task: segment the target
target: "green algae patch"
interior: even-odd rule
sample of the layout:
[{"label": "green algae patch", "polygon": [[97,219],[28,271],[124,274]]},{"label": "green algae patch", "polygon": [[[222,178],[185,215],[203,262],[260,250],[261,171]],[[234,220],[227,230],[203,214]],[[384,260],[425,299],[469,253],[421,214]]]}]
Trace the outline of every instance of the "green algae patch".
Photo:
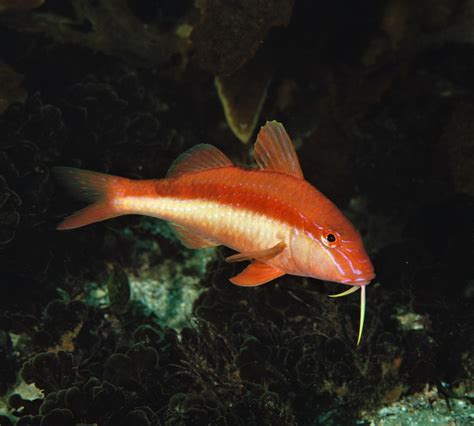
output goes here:
[{"label": "green algae patch", "polygon": [[194,250],[184,249],[166,222],[157,219],[143,217],[135,228],[123,230],[123,234],[134,240],[136,249],[134,267],[125,269],[129,280],[131,291],[131,302],[138,304],[143,308],[145,314],[154,316],[160,325],[177,329],[181,329],[189,320],[194,302],[202,291],[200,283],[206,275],[209,263],[217,258],[215,248]]},{"label": "green algae patch", "polygon": [[[177,261],[170,259],[165,259],[160,263],[151,267],[144,268],[139,271],[124,270],[128,278],[131,295],[129,304],[141,311],[146,316],[153,316],[155,321],[161,325],[179,330],[189,322],[194,302],[204,289],[199,284],[206,274],[207,268],[210,262],[216,259],[216,249],[202,249],[191,252],[184,256],[184,260]],[[85,300],[89,306],[100,307],[111,307],[116,305],[110,292],[110,277],[102,283],[92,282],[87,285]],[[113,312],[123,315],[128,315],[124,309],[122,312]]]},{"label": "green algae patch", "polygon": [[87,284],[84,298],[87,304],[96,307],[109,307],[114,314],[125,316],[136,310],[163,326],[179,330],[189,322],[194,302],[202,292],[201,282],[207,273],[209,263],[217,258],[215,248],[194,250],[184,249],[166,222],[152,218],[143,217],[132,225],[117,230],[129,248],[130,259],[121,266],[119,262],[108,263],[108,272]]},{"label": "green algae patch", "polygon": [[155,266],[139,276],[129,276],[132,293],[132,300],[139,302],[143,305],[146,312],[154,314],[157,318],[158,323],[163,326],[180,329],[189,322],[194,302],[201,293],[202,289],[199,284],[206,272],[208,263],[215,259],[215,249],[204,249],[191,252],[182,263],[167,259],[160,264]]},{"label": "green algae patch", "polygon": [[441,425],[465,425],[472,424],[474,417],[474,406],[470,403],[468,394],[447,400],[441,396],[436,388],[431,388],[427,386],[423,392],[407,396],[398,401],[386,406],[382,408],[374,415],[365,417],[364,419],[374,425],[395,426],[401,425],[412,426],[423,426],[428,424]]}]

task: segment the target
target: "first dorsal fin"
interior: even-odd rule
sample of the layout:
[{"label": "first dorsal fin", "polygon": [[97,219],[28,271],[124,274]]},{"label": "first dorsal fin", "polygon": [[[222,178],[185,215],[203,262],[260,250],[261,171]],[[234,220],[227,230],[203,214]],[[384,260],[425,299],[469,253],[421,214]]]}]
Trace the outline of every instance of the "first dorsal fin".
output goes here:
[{"label": "first dorsal fin", "polygon": [[258,134],[254,149],[254,153],[255,159],[260,168],[284,173],[303,178],[303,174],[299,162],[294,146],[285,129],[281,123],[274,121],[266,123],[261,129]]},{"label": "first dorsal fin", "polygon": [[229,158],[217,148],[209,144],[199,144],[188,150],[179,156],[173,163],[167,173],[167,177],[178,177],[188,173],[192,173],[210,169],[230,166],[234,165]]}]

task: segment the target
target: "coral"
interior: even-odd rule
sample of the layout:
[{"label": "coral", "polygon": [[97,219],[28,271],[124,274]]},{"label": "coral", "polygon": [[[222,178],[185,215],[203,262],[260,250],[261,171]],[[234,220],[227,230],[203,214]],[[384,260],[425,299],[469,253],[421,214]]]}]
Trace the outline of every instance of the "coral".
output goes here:
[{"label": "coral", "polygon": [[41,6],[46,0],[0,0],[0,12],[11,11],[19,11],[37,8]]},{"label": "coral", "polygon": [[82,327],[88,316],[88,311],[86,306],[83,302],[75,301],[64,302],[63,300],[55,299],[48,303],[41,319],[41,327],[33,334],[33,342],[38,348],[70,351],[74,351],[74,340],[81,331]]},{"label": "coral", "polygon": [[0,424],[7,426],[13,426],[13,423],[11,419],[10,421],[10,418],[6,416],[0,415]]},{"label": "coral", "polygon": [[[333,304],[317,291],[317,285],[313,283],[301,284],[281,283],[268,288],[236,293],[220,274],[210,280],[215,283],[199,300],[196,306],[196,314],[212,322],[225,341],[230,343],[231,354],[220,349],[219,353],[225,354],[228,366],[234,365],[238,373],[224,374],[221,369],[220,377],[238,377],[245,386],[260,387],[275,393],[280,399],[284,398],[299,421],[316,417],[321,410],[330,411],[336,404],[345,406],[347,410],[358,410],[380,402],[400,380],[416,377],[411,385],[416,385],[418,380],[424,380],[420,374],[412,375],[413,370],[421,368],[418,363],[427,363],[434,348],[414,342],[408,333],[403,338],[409,339],[412,343],[406,346],[397,336],[401,333],[390,322],[372,318],[371,327],[375,327],[366,338],[363,349],[357,352],[351,343],[357,330],[349,324],[355,317],[356,306]],[[372,307],[381,304],[376,292],[371,292]],[[287,397],[287,389],[292,389],[292,398]],[[390,314],[385,306],[385,316],[389,318]],[[414,360],[414,365],[401,360]],[[342,323],[336,318],[346,318]],[[375,310],[371,310],[371,315],[376,315]],[[195,348],[193,354],[200,354]],[[408,354],[406,347],[412,348]],[[233,294],[232,300],[227,296]]]},{"label": "coral", "polygon": [[128,277],[119,264],[114,264],[112,270],[111,274],[107,282],[107,286],[110,306],[111,311],[116,314],[124,314],[127,310],[131,292]]},{"label": "coral", "polygon": [[4,396],[7,392],[10,387],[16,382],[16,378],[15,371],[17,367],[17,360],[15,355],[13,352],[13,346],[9,334],[2,330],[0,330],[0,397]]},{"label": "coral", "polygon": [[17,209],[21,206],[21,201],[17,194],[9,189],[4,178],[0,175],[0,189],[1,193],[0,204],[0,245],[6,244],[13,239],[20,220],[20,215]]},{"label": "coral", "polygon": [[474,165],[474,127],[472,126],[474,110],[474,104],[465,102],[460,104],[455,107],[451,118],[443,130],[443,134],[440,142],[445,145],[449,158],[455,187],[457,191],[469,194],[474,197],[474,182],[472,178],[472,172]]},{"label": "coral", "polygon": [[386,3],[382,21],[382,27],[388,38],[391,49],[399,49],[410,41],[415,40],[421,44],[429,42],[434,40],[438,42],[445,37],[447,41],[457,33],[462,34],[462,26],[470,17],[469,10],[472,4],[469,0],[442,0],[434,4],[432,2],[424,0],[417,3],[416,5],[411,2],[404,0],[391,0]]},{"label": "coral", "polygon": [[262,106],[266,98],[268,85],[270,84],[272,74],[272,70],[268,69],[267,62],[261,60],[252,60],[231,75],[229,76],[216,76],[215,83],[219,97],[223,107],[227,122],[232,131],[242,142],[247,143],[253,135],[259,118]]},{"label": "coral", "polygon": [[[70,43],[86,46],[91,49],[111,55],[126,58],[133,63],[143,65],[157,65],[164,64],[173,65],[173,61],[181,50],[185,50],[187,45],[186,40],[182,40],[173,30],[168,28],[170,19],[176,25],[180,19],[184,18],[192,4],[180,1],[189,7],[168,8],[156,6],[154,13],[151,9],[142,11],[139,4],[135,6],[125,0],[106,0],[92,3],[86,0],[74,0],[64,7],[55,9],[54,5],[49,9],[36,11],[3,20],[6,24],[18,30],[36,33],[43,33],[61,43]],[[175,15],[178,10],[182,15]],[[143,18],[147,21],[144,25]]]},{"label": "coral", "polygon": [[[0,80],[1,84],[0,103],[0,115],[6,110],[9,105],[15,102],[22,102],[26,99],[26,94],[25,90],[21,88],[22,77],[16,73],[12,68],[7,65],[0,62]],[[0,6],[0,12],[1,10],[1,4]]]},{"label": "coral", "polygon": [[293,0],[283,0],[271,1],[265,0],[234,2],[228,2],[224,0],[205,0],[201,9],[202,16],[200,21],[196,24],[191,36],[196,60],[201,68],[208,71],[213,75],[228,75],[233,73],[253,57],[269,30],[273,27],[288,25],[293,7]]},{"label": "coral", "polygon": [[[49,234],[62,215],[74,209],[66,197],[55,196],[51,205],[53,183],[47,167],[53,164],[77,164],[75,158],[82,158],[82,166],[97,170],[97,163],[107,170],[112,163],[118,174],[158,176],[163,175],[172,158],[178,155],[186,146],[182,136],[170,127],[163,127],[159,122],[168,115],[169,107],[158,93],[162,93],[162,86],[157,83],[157,92],[153,94],[148,90],[144,90],[141,78],[148,79],[148,75],[140,76],[126,69],[100,80],[90,75],[60,91],[47,94],[56,104],[45,104],[38,93],[29,97],[25,105],[12,105],[0,119],[0,127],[3,135],[0,150],[1,175],[0,182],[0,235],[3,243],[8,242],[9,250],[0,250],[1,264],[11,264],[9,272],[14,274],[9,281],[16,280],[17,288],[11,292],[3,285],[0,291],[6,294],[0,298],[0,304],[7,304],[21,288],[21,282],[27,285],[30,280],[44,283],[49,276],[74,273],[84,275],[87,271],[60,271],[65,265],[64,260],[76,256],[83,257],[90,268],[94,268],[94,259],[101,250],[115,255],[112,247],[117,241],[117,235],[112,233],[105,241],[98,235],[87,230],[83,236],[77,235],[82,241],[75,249],[67,244],[67,248],[61,235],[56,234],[50,239]],[[26,265],[14,253],[20,249],[30,261]],[[150,149],[156,153],[156,163],[151,164],[148,160]],[[47,295],[47,287],[42,287],[42,294]],[[166,158],[160,155],[164,150],[168,151]],[[133,250],[128,250],[126,257],[132,256]],[[128,243],[135,245],[135,240],[130,238]],[[193,143],[193,136],[187,143]],[[115,124],[120,124],[114,131]]]},{"label": "coral", "polygon": [[[137,343],[125,350],[119,343],[117,333],[114,339],[119,351],[107,357],[106,352],[104,366],[97,369],[97,353],[78,365],[71,354],[62,351],[41,353],[25,363],[21,371],[21,377],[27,383],[34,383],[36,387],[43,390],[47,397],[36,407],[37,413],[32,412],[32,408],[16,411],[16,415],[23,415],[26,422],[27,415],[39,417],[42,422],[66,422],[60,424],[74,424],[81,419],[106,425],[110,424],[125,425],[133,420],[139,422],[144,419],[155,422],[156,416],[149,407],[162,402],[166,395],[162,385],[172,378],[174,367],[170,365],[179,361],[179,350],[176,339],[172,339],[170,333],[161,334],[159,329],[142,327],[134,332]],[[12,408],[26,407],[27,403],[17,396],[10,398],[9,403]],[[86,340],[79,337],[78,342],[81,351],[87,350]],[[174,352],[169,346],[174,346]],[[162,357],[158,356],[165,351]]]},{"label": "coral", "polygon": [[32,359],[25,363],[22,368],[20,373],[23,380],[28,384],[34,383],[36,387],[48,394],[56,390],[60,390],[72,385],[74,377],[73,360],[71,355],[62,351],[55,353],[51,352],[38,354]]},{"label": "coral", "polygon": [[416,426],[422,426],[426,424],[469,424],[472,420],[474,413],[473,407],[468,398],[456,396],[451,399],[447,399],[442,396],[437,388],[433,387],[428,387],[418,394],[408,396],[395,403],[383,408],[376,413],[364,416],[364,420],[377,424],[382,423],[388,426],[395,426],[401,424],[409,423]]}]

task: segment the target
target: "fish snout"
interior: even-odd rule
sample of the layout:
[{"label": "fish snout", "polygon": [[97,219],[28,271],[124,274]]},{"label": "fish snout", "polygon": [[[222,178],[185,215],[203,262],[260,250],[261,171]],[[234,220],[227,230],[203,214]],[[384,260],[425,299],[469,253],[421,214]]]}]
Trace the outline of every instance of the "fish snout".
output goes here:
[{"label": "fish snout", "polygon": [[355,264],[351,264],[351,267],[346,276],[342,281],[342,283],[351,285],[362,286],[366,285],[372,281],[376,277],[373,266],[371,261],[368,258]]}]

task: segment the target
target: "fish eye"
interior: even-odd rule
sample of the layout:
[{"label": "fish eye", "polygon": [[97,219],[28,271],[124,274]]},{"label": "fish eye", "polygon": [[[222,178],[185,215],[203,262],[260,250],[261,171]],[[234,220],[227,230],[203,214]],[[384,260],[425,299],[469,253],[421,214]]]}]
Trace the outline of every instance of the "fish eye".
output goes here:
[{"label": "fish eye", "polygon": [[339,235],[335,232],[331,230],[326,230],[322,235],[321,239],[324,245],[331,248],[336,247],[339,243]]}]

